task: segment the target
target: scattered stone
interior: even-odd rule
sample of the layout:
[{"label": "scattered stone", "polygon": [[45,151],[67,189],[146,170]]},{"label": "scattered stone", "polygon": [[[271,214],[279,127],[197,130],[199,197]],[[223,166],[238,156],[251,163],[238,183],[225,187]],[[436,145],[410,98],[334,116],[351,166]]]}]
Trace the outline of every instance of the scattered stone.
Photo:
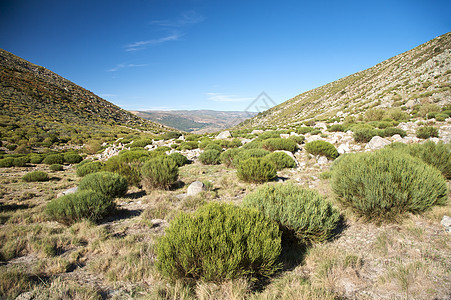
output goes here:
[{"label": "scattered stone", "polygon": [[216,136],[216,139],[226,139],[232,137],[231,133],[228,131],[224,131],[222,132]]},{"label": "scattered stone", "polygon": [[250,133],[256,135],[260,134],[264,132],[263,130],[254,130]]},{"label": "scattered stone", "polygon": [[305,143],[306,141],[306,143],[318,140],[325,140],[318,135],[313,135],[311,136],[306,137]]},{"label": "scattered stone", "polygon": [[444,227],[446,232],[451,233],[451,217],[444,215],[441,221],[441,225]]},{"label": "scattered stone", "polygon": [[347,144],[342,144],[338,146],[337,150],[339,154],[349,153],[350,151],[349,144],[345,143]]},{"label": "scattered stone", "polygon": [[187,196],[194,196],[200,193],[205,190],[205,187],[203,183],[199,181],[194,181],[196,182],[191,183],[188,188],[187,191]]},{"label": "scattered stone", "polygon": [[324,165],[328,163],[328,161],[327,157],[323,156],[321,156],[317,159],[317,163],[320,165]]},{"label": "scattered stone", "polygon": [[65,195],[72,194],[76,192],[77,192],[78,188],[79,187],[74,187],[69,189],[68,189],[58,194],[57,197],[58,198]]},{"label": "scattered stone", "polygon": [[440,141],[439,138],[433,137],[432,137],[427,140],[434,142],[436,144]]},{"label": "scattered stone", "polygon": [[282,138],[286,138],[285,139],[290,137],[290,134],[280,134],[281,139]]},{"label": "scattered stone", "polygon": [[253,139],[245,139],[241,140],[242,145],[249,143],[253,141]]},{"label": "scattered stone", "polygon": [[325,123],[319,122],[315,124],[314,128],[318,128],[323,130],[327,130],[327,124]]},{"label": "scattered stone", "polygon": [[365,147],[365,149],[369,149],[373,150],[382,148],[391,143],[390,141],[384,138],[378,136],[374,136],[370,141]]}]

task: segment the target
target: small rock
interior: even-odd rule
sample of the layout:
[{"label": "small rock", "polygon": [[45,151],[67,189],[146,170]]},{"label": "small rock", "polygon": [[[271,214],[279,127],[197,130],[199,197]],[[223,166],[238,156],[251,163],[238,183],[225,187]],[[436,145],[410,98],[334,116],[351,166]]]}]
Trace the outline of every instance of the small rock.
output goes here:
[{"label": "small rock", "polygon": [[347,144],[342,144],[338,146],[337,150],[339,154],[342,154],[350,152],[349,145]]},{"label": "small rock", "polygon": [[317,161],[318,164],[320,165],[324,165],[328,163],[328,159],[324,156],[320,156]]},{"label": "small rock", "polygon": [[435,143],[436,144],[440,141],[439,138],[433,137],[432,137],[428,139],[430,140],[428,141],[431,141]]},{"label": "small rock", "polygon": [[216,136],[216,139],[226,139],[232,137],[231,133],[228,131],[224,131],[222,132]]},{"label": "small rock", "polygon": [[58,194],[57,197],[58,198],[65,195],[72,194],[76,192],[77,192],[78,188],[79,187],[74,187],[69,189],[68,189]]},{"label": "small rock", "polygon": [[187,195],[190,196],[194,196],[202,192],[205,188],[203,183],[199,181],[194,181],[196,182],[191,183],[188,188],[187,191]]},{"label": "small rock", "polygon": [[446,232],[451,233],[451,217],[445,215],[445,217],[444,215],[441,221],[441,225],[444,227]]},{"label": "small rock", "polygon": [[254,130],[250,133],[256,135],[260,134],[264,132],[263,130]]},{"label": "small rock", "polygon": [[285,139],[290,137],[290,134],[280,134],[281,139],[282,138],[286,138]]},{"label": "small rock", "polygon": [[370,149],[373,150],[382,148],[391,143],[390,141],[384,138],[378,136],[374,136],[370,141],[365,147],[366,149]]}]

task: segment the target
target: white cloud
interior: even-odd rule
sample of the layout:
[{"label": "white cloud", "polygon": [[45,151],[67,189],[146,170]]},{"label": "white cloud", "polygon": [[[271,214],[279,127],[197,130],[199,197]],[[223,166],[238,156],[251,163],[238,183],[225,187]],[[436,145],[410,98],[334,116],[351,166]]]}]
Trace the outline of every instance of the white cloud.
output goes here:
[{"label": "white cloud", "polygon": [[255,98],[239,97],[235,95],[227,95],[219,93],[204,93],[206,94],[209,100],[217,102],[242,102],[255,100],[253,99]]},{"label": "white cloud", "polygon": [[178,41],[181,36],[182,35],[177,32],[175,32],[163,37],[157,39],[153,39],[149,40],[139,41],[129,44],[124,47],[127,52],[133,51],[137,51],[145,49],[147,45],[156,45],[171,41]]},{"label": "white cloud", "polygon": [[148,65],[149,64],[131,64],[121,63],[112,68],[107,71],[111,72],[115,72],[121,70],[119,69],[129,68],[140,67],[144,67]]},{"label": "white cloud", "polygon": [[155,20],[151,22],[151,24],[156,25],[163,27],[184,27],[190,25],[196,24],[204,21],[205,19],[204,17],[195,11],[194,10],[190,10],[181,14],[178,19],[159,20]]}]

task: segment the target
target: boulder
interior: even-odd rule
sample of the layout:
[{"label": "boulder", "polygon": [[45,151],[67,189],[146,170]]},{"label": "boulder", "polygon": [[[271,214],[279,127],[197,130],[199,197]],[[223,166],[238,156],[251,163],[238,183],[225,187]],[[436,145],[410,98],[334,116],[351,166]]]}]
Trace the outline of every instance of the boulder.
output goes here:
[{"label": "boulder", "polygon": [[250,133],[256,135],[260,134],[264,132],[263,130],[254,130]]},{"label": "boulder", "polygon": [[327,157],[323,156],[320,156],[317,161],[318,164],[320,165],[324,165],[328,163],[328,161]]},{"label": "boulder", "polygon": [[441,224],[444,228],[446,232],[451,233],[451,217],[445,215],[445,217],[444,215],[441,221]]},{"label": "boulder", "polygon": [[57,197],[58,198],[65,195],[76,193],[78,191],[78,187],[74,187],[69,189],[68,189],[58,194]]},{"label": "boulder", "polygon": [[224,131],[220,133],[216,136],[216,139],[226,139],[232,137],[231,133],[228,131]]},{"label": "boulder", "polygon": [[347,144],[342,144],[338,146],[337,150],[339,154],[342,154],[350,152],[349,144],[345,143]]},{"label": "boulder", "polygon": [[384,138],[378,136],[374,136],[370,141],[365,147],[365,149],[368,149],[373,150],[382,148],[391,143],[390,141]]},{"label": "boulder", "polygon": [[203,183],[199,181],[194,181],[196,182],[191,183],[188,188],[187,191],[187,196],[194,196],[200,193],[205,190],[205,187]]}]

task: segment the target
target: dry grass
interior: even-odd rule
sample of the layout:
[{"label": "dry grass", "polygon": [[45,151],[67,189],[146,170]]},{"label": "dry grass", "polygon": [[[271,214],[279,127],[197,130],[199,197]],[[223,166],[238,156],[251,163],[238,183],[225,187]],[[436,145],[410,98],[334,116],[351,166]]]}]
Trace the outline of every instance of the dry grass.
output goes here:
[{"label": "dry grass", "polygon": [[[435,208],[421,216],[411,216],[399,224],[378,226],[362,223],[343,211],[348,226],[334,240],[311,246],[306,253],[291,251],[290,268],[264,282],[249,282],[245,279],[216,283],[198,282],[193,285],[187,285],[181,282],[170,284],[158,274],[154,266],[156,243],[170,220],[181,211],[194,211],[204,203],[212,201],[231,202],[239,205],[245,195],[260,186],[241,182],[237,179],[235,170],[220,166],[207,166],[195,163],[180,168],[180,184],[170,191],[154,190],[147,194],[133,187],[125,197],[116,200],[121,209],[118,215],[99,225],[88,222],[81,222],[68,227],[47,220],[43,210],[47,201],[65,189],[76,185],[78,179],[72,169],[50,174],[59,178],[53,181],[38,183],[24,183],[19,178],[29,170],[25,168],[4,169],[6,174],[0,178],[0,192],[3,208],[0,214],[0,249],[5,263],[0,269],[0,285],[2,297],[11,298],[27,290],[31,295],[67,299],[95,299],[101,296],[108,299],[333,299],[341,298],[360,299],[429,299],[433,298],[446,299],[451,289],[451,252],[448,235],[441,229],[440,222],[443,215],[451,215],[451,205]],[[327,176],[320,175],[326,170],[314,167],[314,159],[309,159],[305,169],[281,171],[278,175],[286,180],[315,189],[334,202]],[[186,190],[189,184],[195,180],[210,181],[213,188],[194,197],[180,197]],[[155,219],[164,219],[155,224]]]}]

